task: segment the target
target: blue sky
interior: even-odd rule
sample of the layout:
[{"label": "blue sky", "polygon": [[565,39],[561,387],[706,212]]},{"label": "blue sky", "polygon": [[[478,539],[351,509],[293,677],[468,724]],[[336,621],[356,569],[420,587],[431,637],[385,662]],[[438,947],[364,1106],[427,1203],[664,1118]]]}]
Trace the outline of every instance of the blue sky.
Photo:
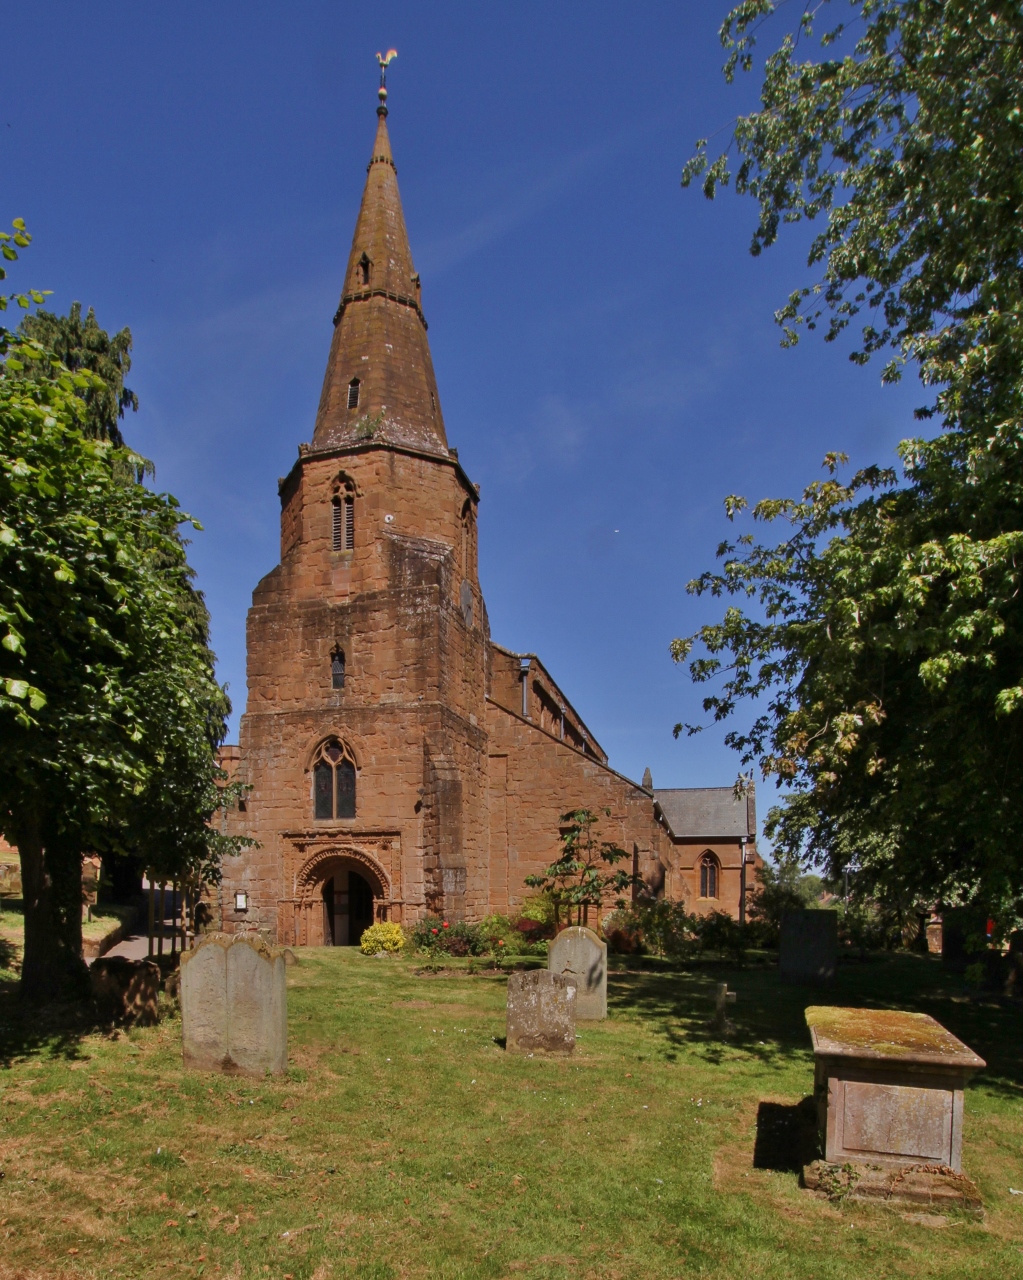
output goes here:
[{"label": "blue sky", "polygon": [[657,786],[730,784],[737,769],[719,728],[675,742],[672,724],[698,718],[701,693],[669,659],[669,641],[720,613],[720,605],[687,596],[686,581],[714,563],[715,546],[728,532],[722,497],[791,494],[817,476],[824,451],[843,448],[858,463],[890,459],[922,394],[914,384],[882,389],[877,365],[857,369],[842,348],[811,338],[783,352],[772,312],[806,278],[807,233],[800,227],[758,260],[747,253],[756,208],[730,191],[713,203],[678,182],[695,138],[713,134],[756,103],[755,77],[725,86],[717,30],[728,4],[689,2],[356,3],[37,3],[7,16],[0,104],[0,221],[24,216],[36,238],[10,283],[53,289],[52,308],[91,303],[105,328],[131,327],[140,411],[125,427],[131,443],[156,463],[158,483],[204,524],[190,552],[212,612],[219,669],[235,700],[234,733],[244,702],[244,622],[252,588],[278,559],[277,481],[310,435],[375,124],[376,52],[394,45],[389,124],[450,442],[481,489],[480,572],[495,640],[540,655],[621,771],[638,778],[649,764]]}]

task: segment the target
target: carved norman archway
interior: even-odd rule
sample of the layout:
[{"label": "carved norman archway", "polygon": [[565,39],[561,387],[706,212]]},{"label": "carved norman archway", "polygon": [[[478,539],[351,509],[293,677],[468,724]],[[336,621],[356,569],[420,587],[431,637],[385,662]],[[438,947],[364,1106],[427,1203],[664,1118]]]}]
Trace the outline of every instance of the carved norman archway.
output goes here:
[{"label": "carved norman archway", "polygon": [[376,858],[358,846],[340,843],[319,849],[308,858],[298,876],[295,908],[294,939],[296,945],[345,945],[358,940],[354,933],[373,920],[387,919],[392,893],[389,877]]}]

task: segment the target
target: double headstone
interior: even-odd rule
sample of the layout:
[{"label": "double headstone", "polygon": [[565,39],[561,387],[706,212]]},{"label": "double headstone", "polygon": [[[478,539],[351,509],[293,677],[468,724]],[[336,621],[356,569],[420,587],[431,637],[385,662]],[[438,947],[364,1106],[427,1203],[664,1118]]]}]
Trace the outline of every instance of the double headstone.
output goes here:
[{"label": "double headstone", "polygon": [[794,982],[821,983],[831,982],[834,978],[837,960],[837,912],[830,910],[801,910],[784,913],[782,917],[779,956],[779,968],[782,979]]},{"label": "double headstone", "polygon": [[248,1075],[283,1072],[287,1066],[287,1028],[285,958],[283,952],[254,935],[208,934],[197,948],[181,955],[181,994],[184,1066],[196,1069]]},{"label": "double headstone", "polygon": [[565,976],[576,985],[576,1017],[581,1020],[601,1020],[607,1017],[607,945],[588,927],[574,926],[562,930],[549,946],[548,971]]},{"label": "double headstone", "polygon": [[567,977],[542,970],[512,973],[508,983],[506,1049],[515,1052],[541,1052],[567,1054],[573,1052],[575,1045],[575,1021],[576,987]]}]

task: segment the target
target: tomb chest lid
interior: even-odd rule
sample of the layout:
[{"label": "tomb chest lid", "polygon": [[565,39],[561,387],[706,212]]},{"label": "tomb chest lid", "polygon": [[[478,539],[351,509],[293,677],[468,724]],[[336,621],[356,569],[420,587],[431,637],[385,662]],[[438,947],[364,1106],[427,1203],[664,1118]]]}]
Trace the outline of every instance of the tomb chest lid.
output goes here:
[{"label": "tomb chest lid", "polygon": [[972,1070],[983,1068],[986,1062],[929,1015],[904,1011],[822,1006],[811,1006],[804,1011],[817,1057],[856,1059]]}]

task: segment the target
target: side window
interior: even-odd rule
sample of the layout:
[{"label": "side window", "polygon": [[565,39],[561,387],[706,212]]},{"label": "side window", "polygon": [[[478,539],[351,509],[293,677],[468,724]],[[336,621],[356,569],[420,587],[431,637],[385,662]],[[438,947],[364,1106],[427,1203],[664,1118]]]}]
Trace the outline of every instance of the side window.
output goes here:
[{"label": "side window", "polygon": [[707,853],[702,858],[700,864],[700,898],[716,899],[718,895],[718,880],[719,870],[717,860],[713,854]]},{"label": "side window", "polygon": [[337,689],[343,689],[345,685],[346,663],[344,651],[338,648],[333,651],[331,658],[331,676],[332,688]]},{"label": "side window", "polygon": [[356,787],[357,771],[349,749],[336,739],[330,739],[319,748],[313,764],[313,787],[314,815],[316,819],[352,818],[356,817]]},{"label": "side window", "polygon": [[360,380],[355,378],[348,384],[347,408],[350,410],[358,407],[360,398]]}]

